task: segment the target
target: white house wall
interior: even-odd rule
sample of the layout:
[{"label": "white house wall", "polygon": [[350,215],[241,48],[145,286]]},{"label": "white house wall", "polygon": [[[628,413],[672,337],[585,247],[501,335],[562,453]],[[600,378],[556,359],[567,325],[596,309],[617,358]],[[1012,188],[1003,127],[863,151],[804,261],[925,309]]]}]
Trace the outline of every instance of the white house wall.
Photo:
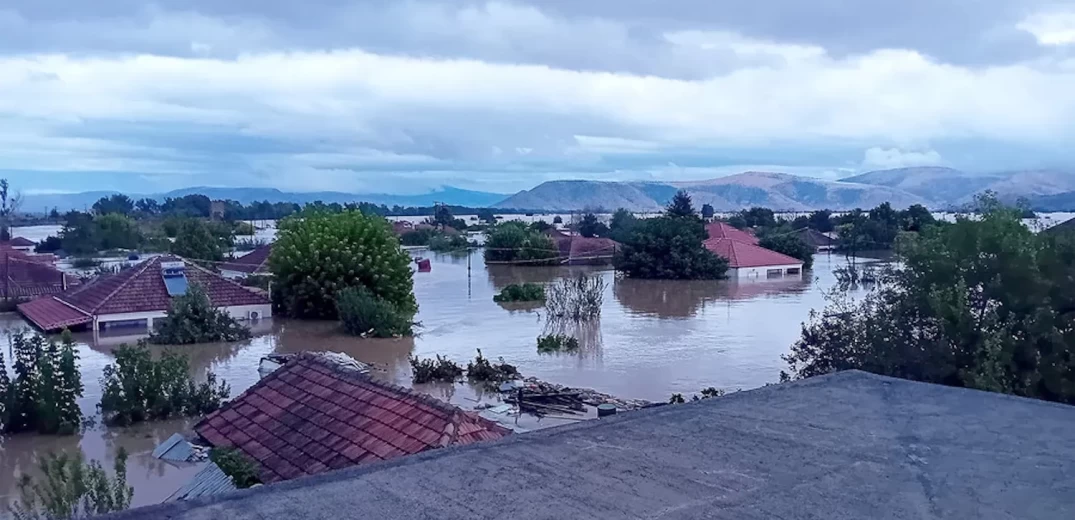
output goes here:
[{"label": "white house wall", "polygon": [[[95,321],[99,324],[106,324],[110,322],[122,322],[148,320],[154,320],[166,317],[166,310],[124,313],[106,314],[98,315]],[[271,318],[271,304],[265,304],[233,306],[223,308],[232,317],[239,320],[246,320],[251,312],[257,312],[260,319],[267,318]]]},{"label": "white house wall", "polygon": [[767,278],[769,270],[773,270],[780,269],[782,274],[786,275],[789,269],[798,269],[801,274],[803,264],[791,264],[753,267],[745,267],[734,269],[729,269],[728,277],[737,277],[741,279],[746,278]]}]

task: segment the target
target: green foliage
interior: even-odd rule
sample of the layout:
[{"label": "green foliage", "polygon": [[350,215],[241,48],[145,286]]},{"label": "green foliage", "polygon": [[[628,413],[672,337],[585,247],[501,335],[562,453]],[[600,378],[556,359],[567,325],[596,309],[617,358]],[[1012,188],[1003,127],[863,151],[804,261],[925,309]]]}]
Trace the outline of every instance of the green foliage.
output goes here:
[{"label": "green foliage", "polygon": [[546,297],[544,286],[540,284],[532,283],[527,283],[519,284],[511,284],[507,286],[498,294],[493,296],[493,300],[500,303],[511,302],[519,302],[544,301]]},{"label": "green foliage", "polygon": [[808,217],[808,226],[822,233],[830,232],[834,230],[834,226],[831,220],[832,216],[832,212],[828,210],[818,210],[812,212]]},{"label": "green foliage", "polygon": [[[695,402],[706,399],[724,396],[726,391],[712,387],[708,387],[701,390],[701,396],[695,394],[691,396],[690,401]],[[687,402],[683,394],[679,393],[673,393],[669,400],[669,404],[683,404]]]},{"label": "green foliage", "polygon": [[186,294],[172,298],[166,317],[155,321],[155,329],[148,338],[149,342],[157,344],[180,345],[206,343],[240,341],[251,337],[250,331],[225,311],[214,307],[203,289],[198,284],[191,284],[188,288]]},{"label": "green foliage", "polygon": [[391,337],[408,336],[413,334],[411,314],[399,310],[391,303],[375,295],[364,287],[349,287],[337,292],[337,313],[344,330],[349,334],[365,337]]},{"label": "green foliage", "polygon": [[492,209],[488,208],[481,208],[476,211],[476,215],[479,220],[488,224],[496,224],[496,218],[494,213]]},{"label": "green foliage", "polygon": [[578,276],[561,278],[545,290],[545,309],[550,319],[568,320],[577,322],[594,319],[600,316],[606,284],[603,278],[599,275],[590,276],[579,272]]},{"label": "green foliage", "polygon": [[534,231],[539,232],[544,232],[554,228],[554,226],[543,220],[539,220],[530,224],[529,228]]},{"label": "green foliage", "polygon": [[71,262],[73,268],[80,269],[88,269],[100,266],[101,265],[101,261],[91,257],[77,257],[79,258],[74,258]]},{"label": "green foliage", "polygon": [[114,477],[109,477],[97,460],[86,464],[80,452],[75,455],[48,453],[41,458],[39,465],[43,477],[37,481],[25,473],[21,478],[18,485],[20,495],[19,501],[11,506],[11,513],[16,520],[62,520],[86,518],[124,510],[129,507],[133,496],[133,487],[127,484],[126,473],[127,452],[120,447],[115,460]]},{"label": "green foliage", "polygon": [[400,249],[398,240],[383,217],[365,215],[358,211],[345,211],[335,214],[316,212],[285,219],[279,223],[277,237],[268,263],[274,276],[273,295],[275,304],[286,317],[312,319],[337,319],[336,293],[348,287],[364,287],[378,297],[392,304],[401,313],[411,316],[418,310],[414,296],[410,255]]},{"label": "green foliage", "polygon": [[927,209],[919,204],[902,211],[896,211],[886,202],[866,212],[856,210],[832,219],[839,237],[837,246],[839,250],[851,253],[866,250],[891,249],[895,244],[900,232],[919,232],[937,223]]},{"label": "green foliage", "polygon": [[[77,401],[84,393],[78,366],[78,357],[71,334],[66,331],[59,342],[39,334],[29,335],[25,332],[17,332],[11,336],[12,362],[13,379],[9,379],[5,370],[0,380],[0,432],[15,433],[35,431],[44,434],[72,434],[78,431],[82,417]],[[0,357],[0,369],[4,363]]]},{"label": "green foliage", "polygon": [[623,208],[619,208],[613,214],[611,218],[609,227],[610,229],[609,238],[621,243],[627,241],[638,225],[639,221],[632,213]]},{"label": "green foliage", "polygon": [[242,238],[234,241],[234,247],[236,251],[251,251],[259,247],[270,244],[269,242],[263,239],[255,238]]},{"label": "green foliage", "polygon": [[177,416],[200,416],[218,409],[222,401],[230,395],[230,389],[224,380],[218,384],[214,373],[208,371],[205,382],[197,384],[191,379],[188,356],[169,350],[165,351],[158,360],[154,360],[147,346],[141,343],[135,346],[122,345],[114,351],[115,362],[105,366],[101,380],[102,396],[99,408],[106,424],[125,426],[148,420],[162,420]]},{"label": "green foliage", "polygon": [[268,291],[271,284],[271,277],[267,275],[257,274],[250,274],[239,280],[240,284],[246,287],[253,287]]},{"label": "green foliage", "polygon": [[71,211],[66,214],[64,224],[59,234],[63,250],[69,254],[77,255],[92,254],[99,250],[92,216],[86,213]]},{"label": "green foliage", "polygon": [[434,207],[434,213],[432,217],[427,219],[427,223],[435,226],[442,230],[449,228],[457,230],[465,230],[467,226],[464,220],[455,218],[449,206],[445,205],[438,205]]},{"label": "green foliage", "polygon": [[701,215],[703,219],[707,220],[712,219],[715,214],[714,208],[711,204],[705,203],[702,207],[701,211]]},{"label": "green foliage", "polygon": [[771,227],[777,224],[774,213],[771,209],[759,207],[753,207],[748,209],[740,211],[732,215],[729,219],[729,224],[737,228],[741,229],[765,227]]},{"label": "green foliage", "polygon": [[224,474],[230,477],[237,488],[242,489],[261,483],[258,464],[237,449],[215,447],[210,450],[209,459],[218,466]]},{"label": "green foliage", "polygon": [[463,369],[456,363],[437,354],[434,359],[424,358],[410,357],[410,362],[412,369],[412,382],[415,384],[422,384],[436,382],[454,382],[461,378],[463,374]]},{"label": "green foliage", "polygon": [[516,262],[531,265],[537,265],[554,263],[559,254],[559,250],[550,238],[529,228],[525,224],[515,221],[509,221],[492,226],[488,233],[485,245],[484,255],[486,262]]},{"label": "green foliage", "polygon": [[466,251],[471,245],[465,236],[461,234],[455,234],[441,233],[433,236],[429,242],[429,250],[436,252],[453,252]]},{"label": "green foliage", "polygon": [[550,334],[537,337],[537,349],[539,353],[566,352],[573,352],[579,350],[580,346],[579,341],[573,337],[561,334]]},{"label": "green foliage", "polygon": [[553,224],[562,224],[563,222],[562,216],[556,215],[553,220]]},{"label": "green foliage", "polygon": [[822,313],[814,313],[786,359],[791,373],[782,377],[805,377],[851,368],[915,380],[1008,393],[1075,405],[1075,322],[1069,309],[1075,308],[1075,244],[1070,237],[1038,236],[1021,224],[1018,211],[1001,207],[987,198],[980,219],[959,218],[953,225],[930,226],[898,243],[899,261],[865,297],[855,298],[838,293]]},{"label": "green foliage", "polygon": [[172,245],[171,252],[181,257],[194,260],[222,261],[224,254],[230,243],[230,230],[223,238],[218,230],[213,229],[214,225],[201,220],[191,218],[179,221],[175,239]]},{"label": "green foliage", "polygon": [[98,215],[105,215],[114,214],[124,216],[131,214],[135,208],[135,203],[128,196],[121,194],[114,194],[108,197],[103,197],[93,204],[92,209]]},{"label": "green foliage", "polygon": [[482,355],[480,349],[478,349],[476,358],[467,365],[467,379],[474,382],[497,383],[516,379],[521,376],[515,366],[506,363],[503,358],[499,358],[496,364],[492,363]]},{"label": "green foliage", "polygon": [[669,404],[684,404],[686,401],[684,397],[681,393],[673,393],[669,400]]},{"label": "green foliage", "polygon": [[52,253],[62,249],[62,242],[60,237],[50,235],[40,242],[35,247],[35,252],[40,253]]},{"label": "green foliage", "polygon": [[235,235],[251,236],[255,234],[256,230],[254,226],[251,223],[242,221],[234,221],[231,223],[232,227],[231,233]]},{"label": "green foliage", "polygon": [[403,233],[400,237],[401,244],[407,246],[428,246],[435,233],[434,229],[426,228],[422,228]]},{"label": "green foliage", "polygon": [[786,233],[781,235],[769,236],[762,238],[759,242],[760,246],[798,259],[803,261],[805,270],[812,268],[814,249],[804,242],[796,234]]},{"label": "green foliage", "polygon": [[622,246],[617,252],[614,262],[616,269],[628,277],[659,279],[718,279],[724,277],[728,267],[728,261],[705,249],[703,242],[708,238],[703,223],[696,218],[655,217],[639,221],[635,231],[621,241]]},{"label": "green foliage", "polygon": [[578,224],[578,231],[579,235],[587,238],[600,237],[607,237],[609,233],[609,227],[600,221],[594,213],[586,213]]},{"label": "green foliage", "polygon": [[670,202],[665,211],[666,216],[674,218],[697,218],[697,214],[694,209],[691,198],[685,190],[679,190]]},{"label": "green foliage", "polygon": [[137,225],[131,218],[119,213],[108,213],[95,216],[71,210],[65,216],[65,223],[59,234],[59,244],[66,253],[77,255],[90,255],[102,250],[113,249],[137,249],[142,245],[145,239]]}]

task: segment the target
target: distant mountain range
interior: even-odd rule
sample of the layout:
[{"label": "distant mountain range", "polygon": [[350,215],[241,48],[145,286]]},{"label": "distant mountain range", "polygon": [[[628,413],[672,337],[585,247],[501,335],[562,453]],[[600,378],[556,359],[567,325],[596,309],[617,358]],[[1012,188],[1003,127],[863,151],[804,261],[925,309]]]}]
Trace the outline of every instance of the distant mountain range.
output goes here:
[{"label": "distant mountain range", "polygon": [[[245,204],[258,201],[306,203],[319,200],[326,203],[368,202],[393,206],[430,206],[437,202],[462,206],[541,211],[570,211],[625,208],[634,211],[659,211],[680,188],[689,193],[697,206],[710,203],[716,211],[733,211],[759,205],[781,211],[804,211],[816,209],[842,210],[873,207],[886,201],[899,208],[919,203],[936,210],[962,208],[985,190],[992,190],[1005,202],[1027,201],[1032,209],[1043,211],[1075,211],[1075,171],[1033,170],[979,174],[941,167],[914,167],[870,172],[834,181],[773,172],[748,172],[710,180],[683,182],[628,182],[573,180],[549,181],[510,196],[502,194],[445,187],[429,193],[416,195],[364,194],[337,192],[286,192],[275,189],[194,187],[157,194],[127,194],[132,198],[150,197],[160,200],[198,193],[214,199],[235,200]],[[99,198],[117,193],[110,190],[69,194],[28,195],[24,197],[22,211],[41,212],[56,207],[61,211],[90,208]]]},{"label": "distant mountain range", "polygon": [[[414,195],[372,194],[361,194],[338,192],[288,192],[266,188],[238,188],[192,187],[162,193],[150,194],[126,193],[131,199],[150,198],[161,200],[170,197],[174,198],[192,194],[203,194],[214,200],[234,200],[244,204],[263,201],[276,202],[290,202],[302,204],[319,200],[326,203],[368,202],[390,206],[430,206],[438,202],[453,205],[476,207],[488,207],[504,199],[506,194],[466,190],[447,186],[429,193]],[[61,212],[73,209],[86,210],[101,198],[120,193],[115,191],[95,191],[70,194],[47,194],[27,195],[23,197],[22,211],[38,213],[56,208]]]},{"label": "distant mountain range", "polygon": [[733,211],[754,206],[761,206],[784,211],[803,211],[817,209],[842,210],[873,207],[886,201],[899,208],[918,203],[937,210],[960,208],[973,201],[975,195],[987,190],[995,191],[1001,200],[1009,202],[1025,199],[1035,208],[1045,210],[1043,205],[1048,201],[1052,211],[1075,208],[1075,172],[1044,170],[975,174],[944,167],[918,167],[869,172],[836,181],[829,181],[774,172],[749,172],[705,181],[660,183],[646,182],[550,181],[516,194],[498,203],[494,207],[555,211],[572,211],[601,208],[608,210],[622,207],[635,211],[656,211],[663,207],[680,188],[686,190],[698,206],[708,203],[717,211]]}]

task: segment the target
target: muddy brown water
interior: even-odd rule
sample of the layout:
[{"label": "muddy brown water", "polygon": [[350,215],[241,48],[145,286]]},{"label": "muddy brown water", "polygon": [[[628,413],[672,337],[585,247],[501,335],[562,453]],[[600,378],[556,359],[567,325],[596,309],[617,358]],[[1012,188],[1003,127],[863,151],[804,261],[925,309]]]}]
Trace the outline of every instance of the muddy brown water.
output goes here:
[{"label": "muddy brown water", "polygon": [[[415,273],[415,293],[421,309],[416,319],[421,323],[418,337],[386,340],[361,339],[340,335],[334,323],[267,320],[254,325],[255,338],[240,343],[182,347],[191,357],[192,369],[199,378],[209,369],[231,384],[233,397],[258,380],[258,362],[264,354],[320,350],[343,352],[375,367],[375,375],[409,387],[410,369],[407,356],[443,355],[464,364],[480,349],[488,358],[502,357],[526,375],[565,385],[591,388],[621,397],[664,401],[673,393],[692,394],[709,385],[728,390],[753,388],[776,381],[784,364],[780,357],[799,336],[800,326],[811,310],[824,307],[824,294],[835,282],[834,268],[846,263],[842,255],[817,254],[813,271],[796,277],[746,281],[729,280],[708,282],[624,280],[606,268],[485,266],[479,250],[470,255],[434,255],[431,273]],[[120,446],[129,451],[128,479],[135,488],[134,505],[160,503],[198,471],[200,465],[166,463],[149,456],[155,446],[175,432],[189,432],[194,421],[182,420],[146,424],[131,428],[90,427],[84,434],[66,437],[19,435],[0,440],[0,512],[6,511],[6,501],[17,496],[17,475],[34,469],[38,455],[51,451],[80,449],[87,458],[100,460],[108,468]],[[607,282],[600,321],[588,325],[555,329],[579,336],[583,348],[576,354],[538,355],[535,338],[548,330],[539,307],[503,306],[491,301],[494,294],[509,283],[548,282],[580,272],[597,273]],[[85,393],[79,404],[88,416],[96,415],[102,369],[112,361],[111,350],[121,343],[136,341],[142,332],[136,329],[95,337],[89,333],[77,334]],[[425,386],[418,389],[463,407],[472,408],[479,402],[495,402],[496,397],[466,384]],[[27,325],[16,314],[0,315],[0,344],[8,357],[6,336]],[[528,429],[563,423],[546,417],[543,421],[523,417],[518,425]]]}]

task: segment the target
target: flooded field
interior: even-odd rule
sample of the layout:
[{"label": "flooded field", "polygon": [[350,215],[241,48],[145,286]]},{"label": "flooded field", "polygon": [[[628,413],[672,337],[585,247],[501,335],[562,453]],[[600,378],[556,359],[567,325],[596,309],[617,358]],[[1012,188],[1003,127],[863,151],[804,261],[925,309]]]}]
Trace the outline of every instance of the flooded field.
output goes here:
[{"label": "flooded field", "polygon": [[[813,271],[795,277],[753,281],[650,281],[618,279],[610,269],[551,267],[484,266],[480,250],[468,256],[433,255],[433,272],[415,274],[415,290],[419,305],[420,334],[412,339],[364,340],[338,334],[335,323],[268,320],[255,324],[255,338],[241,343],[184,347],[198,376],[211,369],[231,385],[233,397],[258,380],[257,365],[264,354],[320,350],[343,352],[374,366],[378,376],[410,387],[409,355],[443,355],[465,364],[480,349],[488,358],[502,357],[526,375],[565,385],[591,388],[621,397],[664,401],[673,393],[694,393],[709,385],[728,390],[754,388],[777,380],[784,363],[780,358],[799,335],[799,328],[812,309],[824,306],[824,293],[835,281],[833,269],[847,262],[843,256],[818,254]],[[108,466],[120,446],[130,451],[129,480],[135,487],[135,504],[150,504],[164,500],[199,469],[196,465],[176,466],[151,458],[152,448],[176,431],[189,432],[192,421],[175,421],[125,429],[94,426],[78,437],[13,436],[0,442],[0,504],[17,492],[15,475],[32,467],[35,455],[52,450],[81,449],[87,457],[101,460]],[[535,338],[547,330],[539,309],[506,308],[492,301],[492,296],[508,283],[553,281],[580,271],[598,273],[607,283],[600,322],[569,331],[581,339],[583,348],[576,354],[538,355]],[[130,330],[124,335],[77,334],[85,394],[80,403],[86,416],[96,415],[102,368],[112,361],[111,350],[120,343],[137,341],[141,330]],[[419,388],[421,390],[469,409],[484,398],[480,389],[463,384]],[[1,342],[7,356],[7,334],[27,326],[17,314],[0,315]],[[546,426],[555,422],[534,423],[532,418],[525,428]]]}]

